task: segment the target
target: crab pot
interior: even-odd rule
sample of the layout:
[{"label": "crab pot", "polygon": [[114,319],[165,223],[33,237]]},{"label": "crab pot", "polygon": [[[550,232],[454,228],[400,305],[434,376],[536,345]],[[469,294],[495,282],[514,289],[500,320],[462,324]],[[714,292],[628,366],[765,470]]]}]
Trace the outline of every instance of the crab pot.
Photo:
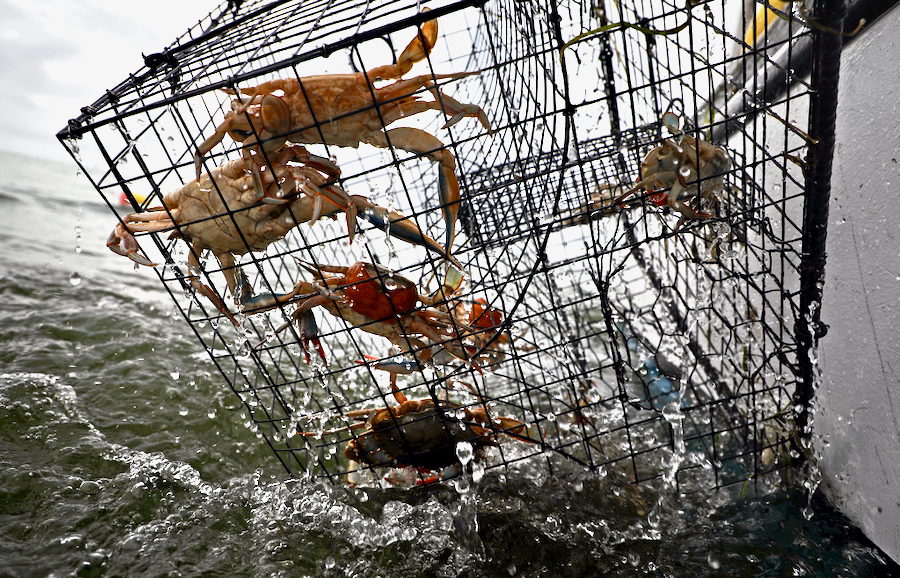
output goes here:
[{"label": "crab pot", "polygon": [[[248,2],[224,4],[74,119],[58,135],[112,209],[123,191],[137,214],[161,205],[163,196],[195,181],[195,151],[229,116],[237,90],[252,101],[252,87],[278,79],[297,79],[305,103],[337,85],[337,77],[392,64],[434,17],[438,23],[436,45],[402,78],[424,77],[441,92],[412,88],[432,108],[391,121],[387,128],[412,127],[438,138],[445,149],[412,146],[395,132],[387,146],[374,147],[341,120],[359,111],[351,99],[330,101],[332,115],[279,130],[247,124],[243,131],[273,145],[285,137],[340,166],[339,188],[406,217],[389,228],[414,227],[442,247],[448,237],[441,196],[441,149],[453,156],[460,197],[451,252],[466,275],[457,292],[429,306],[446,316],[437,334],[424,337],[397,319],[424,319],[422,302],[373,326],[348,313],[354,302],[342,288],[317,286],[260,312],[240,311],[226,282],[239,268],[256,295],[289,293],[300,280],[315,284],[319,267],[377,263],[383,289],[408,278],[424,299],[448,278],[450,263],[438,250],[397,238],[360,216],[352,243],[342,213],[295,225],[264,247],[233,249],[234,267],[206,249],[196,256],[184,238],[187,225],[238,222],[235,209],[177,222],[166,230],[136,232],[134,237],[185,318],[287,473],[361,484],[416,484],[461,460],[485,471],[522,468],[538,459],[601,471],[621,471],[638,483],[666,481],[689,493],[736,485],[783,484],[803,456],[806,413],[816,377],[812,353],[817,337],[833,109],[817,63],[837,59],[832,33],[805,26],[801,14],[783,13],[766,30],[725,2],[389,2]],[[225,135],[201,160],[204,173],[259,155],[232,134]],[[448,124],[454,102],[482,107],[491,131],[471,115]],[[307,134],[335,131],[359,146],[324,144]],[[358,84],[364,94],[389,94],[393,78]],[[383,458],[349,458],[347,449],[373,443]],[[236,324],[197,287],[207,286],[233,312]],[[492,323],[479,325],[470,315],[476,304],[489,307]],[[302,302],[326,294],[307,316],[296,313]],[[384,122],[393,95],[369,110]],[[193,188],[216,198],[230,193],[205,183]],[[315,330],[325,358],[303,340]],[[423,402],[416,412],[400,406],[400,396]],[[399,356],[409,372],[385,371]],[[372,331],[395,331],[393,341]],[[254,182],[245,170],[242,191]],[[834,7],[815,5],[826,16]]]}]

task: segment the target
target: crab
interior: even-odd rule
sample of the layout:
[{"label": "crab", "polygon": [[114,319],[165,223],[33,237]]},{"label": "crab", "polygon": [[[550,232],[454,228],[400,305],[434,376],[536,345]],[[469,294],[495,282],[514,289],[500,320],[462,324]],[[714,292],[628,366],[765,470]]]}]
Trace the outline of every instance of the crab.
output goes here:
[{"label": "crab", "polygon": [[[270,80],[254,87],[237,91],[226,89],[228,93],[236,96],[226,117],[213,134],[198,147],[195,157],[198,176],[205,155],[228,135],[242,144],[244,157],[263,159],[276,153],[286,141],[303,144],[321,144],[356,148],[361,142],[382,148],[399,148],[428,158],[440,164],[439,180],[440,198],[447,233],[445,248],[452,246],[459,201],[459,186],[455,171],[457,161],[438,138],[420,129],[403,127],[386,130],[387,126],[399,119],[429,110],[438,110],[450,117],[444,128],[454,125],[465,117],[476,117],[490,134],[491,128],[486,114],[478,105],[460,103],[442,92],[435,82],[442,80],[453,81],[481,71],[444,74],[427,74],[405,80],[401,78],[418,62],[426,58],[436,43],[438,31],[437,19],[431,19],[424,24],[417,35],[400,55],[396,64],[379,66],[366,72],[324,75]],[[423,88],[430,92],[436,100],[423,102],[415,93]],[[376,87],[376,81],[395,80],[392,84]],[[263,160],[254,160],[253,166],[261,165]]]},{"label": "crab", "polygon": [[[369,333],[384,337],[405,352],[412,353],[420,363],[426,363],[430,360],[434,346],[439,345],[454,357],[475,363],[466,344],[476,333],[475,329],[434,306],[445,301],[457,291],[462,282],[462,275],[453,268],[449,268],[446,282],[432,295],[420,294],[414,282],[371,263],[358,262],[348,267],[301,263],[306,269],[319,277],[316,282],[300,281],[289,295],[292,298],[299,295],[301,299],[292,316],[298,325],[303,348],[308,358],[308,345],[315,344],[321,358],[326,361],[317,336],[316,324],[312,312],[317,307],[322,306],[331,314]],[[286,323],[276,333],[288,328]]]},{"label": "crab", "polygon": [[469,302],[459,301],[456,305],[456,314],[459,318],[467,319],[467,323],[475,329],[474,342],[475,340],[476,359],[481,367],[490,367],[502,362],[506,355],[503,346],[512,344],[513,340],[506,332],[501,331],[504,321],[505,315],[503,311],[497,308],[489,306],[486,300],[482,298],[477,298]]},{"label": "crab", "polygon": [[477,408],[431,398],[411,400],[392,382],[392,394],[398,405],[345,412],[345,416],[356,423],[344,428],[323,432],[299,432],[304,436],[320,437],[324,434],[334,434],[342,431],[364,429],[346,443],[344,455],[350,462],[348,481],[352,486],[359,482],[359,464],[375,467],[401,468],[414,467],[419,473],[418,484],[428,484],[458,475],[462,468],[458,445],[464,443],[472,444],[472,459],[481,459],[485,448],[497,446],[500,435],[530,443],[539,443],[529,436],[527,424],[516,419],[491,415],[487,405],[482,403]]},{"label": "crab", "polygon": [[[479,298],[471,302],[454,298],[453,317],[459,324],[471,328],[471,332],[465,334],[463,347],[469,360],[475,360],[474,368],[479,371],[495,365],[504,359],[505,353],[498,345],[511,343],[510,337],[498,331],[504,320],[503,312],[498,309],[488,306],[486,300]],[[423,369],[424,364],[429,362],[434,365],[452,365],[461,358],[451,353],[442,345],[428,345],[416,352],[416,356],[397,355],[386,359],[365,355],[366,361],[356,362],[369,365],[375,369],[390,373],[392,382],[396,380],[396,375],[408,375]]]},{"label": "crab", "polygon": [[[716,193],[724,189],[724,175],[732,168],[732,160],[724,149],[699,139],[685,135],[677,142],[667,139],[648,153],[641,164],[641,176],[636,184],[613,202],[613,207],[619,207],[630,196],[643,188],[648,192],[650,201],[659,206],[668,206],[682,215],[676,226],[676,232],[686,220],[708,219],[714,215],[699,208],[704,200],[716,200]],[[663,123],[673,135],[679,132],[680,118],[672,112],[663,114]],[[698,199],[696,208],[685,202],[681,198]]]},{"label": "crab", "polygon": [[[209,287],[201,283],[194,270],[198,269],[200,256],[208,248],[219,262],[229,290],[244,313],[270,308],[285,298],[267,293],[255,296],[238,273],[234,257],[252,251],[263,251],[272,243],[282,238],[294,227],[303,222],[314,223],[320,216],[329,216],[342,211],[346,213],[348,233],[352,241],[358,215],[400,239],[420,245],[439,254],[461,269],[461,265],[435,241],[426,236],[409,220],[396,213],[375,205],[363,197],[349,195],[331,181],[337,176],[333,171],[325,172],[330,163],[321,163],[303,147],[289,146],[274,157],[276,170],[265,167],[256,174],[251,170],[252,160],[241,157],[214,169],[164,197],[163,206],[126,215],[107,239],[107,246],[114,252],[128,257],[140,265],[157,266],[140,252],[134,233],[170,231],[192,244],[188,260],[191,286],[212,301],[220,311],[237,324],[236,320],[222,299]],[[282,204],[262,203],[255,191],[255,184],[264,185],[267,195],[284,200]]]}]

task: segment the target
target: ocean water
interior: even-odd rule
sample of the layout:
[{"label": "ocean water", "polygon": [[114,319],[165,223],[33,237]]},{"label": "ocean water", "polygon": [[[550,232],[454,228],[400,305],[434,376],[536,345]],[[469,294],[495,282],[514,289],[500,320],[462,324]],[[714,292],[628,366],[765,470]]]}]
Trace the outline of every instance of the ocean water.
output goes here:
[{"label": "ocean water", "polygon": [[489,471],[479,482],[466,485],[451,483],[410,490],[352,489],[309,479],[289,479],[270,450],[247,423],[243,407],[211,363],[151,269],[136,269],[104,247],[115,222],[114,215],[72,165],[2,154],[0,162],[0,376],[0,577],[323,576],[409,577],[420,576],[730,576],[805,576],[828,577],[889,576],[899,570],[845,519],[817,496],[760,485],[741,496],[740,489],[679,494],[651,485],[631,486],[620,472],[584,472],[552,456]]}]

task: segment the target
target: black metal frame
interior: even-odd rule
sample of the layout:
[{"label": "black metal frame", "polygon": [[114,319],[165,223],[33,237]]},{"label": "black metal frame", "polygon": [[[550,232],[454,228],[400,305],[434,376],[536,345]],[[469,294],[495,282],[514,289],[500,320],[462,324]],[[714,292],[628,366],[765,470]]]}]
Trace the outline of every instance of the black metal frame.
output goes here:
[{"label": "black metal frame", "polygon": [[[598,12],[590,2],[518,2],[505,0],[434,3],[426,16],[412,1],[301,3],[282,1],[227,4],[170,47],[145,59],[146,67],[104,95],[57,135],[81,163],[73,142],[88,136],[109,167],[99,175],[83,169],[112,208],[121,188],[137,211],[160,202],[163,194],[192,181],[195,145],[215,129],[232,99],[218,89],[247,87],[265,79],[383,64],[358,47],[384,37],[389,48],[403,45],[428,18],[437,17],[442,27],[438,47],[412,75],[478,69],[482,73],[445,86],[447,93],[482,106],[492,120],[493,137],[467,119],[446,131],[433,116],[414,121],[438,134],[455,157],[462,194],[458,240],[453,251],[471,277],[460,304],[480,297],[505,314],[500,333],[511,339],[496,362],[480,369],[461,362],[400,378],[410,397],[431,398],[451,440],[458,410],[440,405],[445,395],[468,408],[516,419],[531,426],[532,444],[506,437],[480,464],[490,469],[557,454],[591,469],[624,468],[636,482],[668,481],[667,467],[675,463],[674,482],[687,491],[771,482],[797,457],[815,385],[815,366],[810,356],[819,324],[836,82],[842,12],[840,2],[816,4],[813,29],[790,17],[787,37],[732,51],[743,40],[726,30],[722,4],[667,1],[616,4],[617,14]],[[374,361],[357,364],[367,354],[391,358],[384,340],[320,313],[320,337],[330,350],[329,365],[306,364],[295,327],[274,333],[294,304],[244,318],[239,332],[205,298],[192,294],[181,241],[154,234],[137,236],[146,250],[150,239],[168,264],[156,273],[288,473],[320,475],[341,484],[351,466],[340,455],[358,431],[326,432],[351,422],[349,411],[397,405]],[[601,184],[626,188],[638,178],[643,157],[667,136],[660,117],[671,109],[682,113],[686,134],[724,147],[733,162],[711,219],[687,221],[676,231],[677,213],[654,206],[642,190],[617,205],[593,195]],[[296,226],[286,238],[240,263],[258,290],[286,291],[302,273],[294,258],[345,265],[354,259],[385,263],[424,284],[445,270],[441,260],[420,249],[383,244],[380,230],[349,248],[339,226]],[[427,159],[394,149],[383,155],[306,143],[319,154],[338,156],[343,184],[351,193],[369,187],[377,203],[396,203],[425,233],[441,229],[434,168]],[[794,76],[774,89],[765,83],[767,66],[779,75],[801,66],[792,45],[811,41],[812,81]],[[227,139],[204,160],[209,170],[239,156],[241,147]],[[199,274],[204,285],[223,288],[221,270],[211,258]],[[810,106],[808,123],[798,127],[792,111]],[[447,378],[468,382],[478,394],[448,384]],[[294,435],[300,429],[327,431],[317,438]],[[389,468],[375,468],[368,483],[378,483]],[[151,198],[139,203],[135,191],[153,191]],[[328,57],[347,53],[346,66]],[[658,392],[663,377],[672,390]],[[689,453],[674,458],[683,442]]]}]

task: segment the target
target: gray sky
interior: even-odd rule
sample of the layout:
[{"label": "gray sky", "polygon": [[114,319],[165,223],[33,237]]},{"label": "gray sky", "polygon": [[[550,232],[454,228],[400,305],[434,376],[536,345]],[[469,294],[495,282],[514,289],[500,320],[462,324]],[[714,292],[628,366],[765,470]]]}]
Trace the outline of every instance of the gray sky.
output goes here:
[{"label": "gray sky", "polygon": [[55,135],[70,119],[79,116],[81,107],[94,103],[107,89],[112,88],[143,66],[142,54],[158,53],[221,4],[218,0],[33,0],[0,0],[0,108],[0,149],[53,160],[71,159]]}]

